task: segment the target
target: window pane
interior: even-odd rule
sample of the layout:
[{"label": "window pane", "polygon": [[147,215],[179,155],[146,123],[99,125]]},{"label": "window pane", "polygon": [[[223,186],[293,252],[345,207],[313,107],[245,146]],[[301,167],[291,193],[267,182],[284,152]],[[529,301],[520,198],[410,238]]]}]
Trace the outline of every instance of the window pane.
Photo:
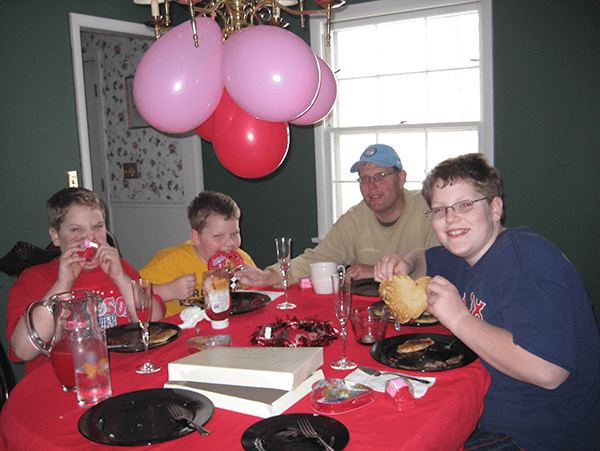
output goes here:
[{"label": "window pane", "polygon": [[427,159],[426,144],[426,135],[424,130],[415,131],[391,133],[380,134],[379,138],[379,142],[389,145],[395,149],[401,160],[404,169],[407,173],[407,181],[416,181],[420,183],[423,179],[425,175]]},{"label": "window pane", "polygon": [[338,86],[338,98],[336,104],[338,115],[338,126],[343,127],[363,126],[376,125],[378,117],[378,91],[376,78],[368,78],[353,80],[339,81]]},{"label": "window pane", "polygon": [[420,123],[424,123],[428,121],[427,99],[427,77],[425,73],[418,74],[401,75],[382,77],[379,82],[380,116],[380,125],[391,125],[405,123],[411,124]]},{"label": "window pane", "polygon": [[338,72],[336,73],[338,80],[375,75],[377,70],[377,52],[373,50],[377,48],[377,36],[375,27],[363,27],[335,32],[333,35],[334,39],[334,46],[336,58],[333,70]]},{"label": "window pane", "polygon": [[434,17],[427,20],[427,44],[428,66],[429,70],[452,68],[474,67],[479,65],[480,52],[479,48],[479,18],[477,12],[459,15]]},{"label": "window pane", "polygon": [[445,122],[476,121],[480,121],[480,99],[479,68],[437,72],[429,73],[429,121],[436,123]]},{"label": "window pane", "polygon": [[375,133],[367,134],[352,134],[340,135],[338,140],[339,146],[335,151],[335,162],[339,172],[334,176],[334,180],[349,181],[354,181],[358,178],[358,174],[350,172],[351,166],[360,159],[361,154],[368,146],[377,142]]},{"label": "window pane", "polygon": [[469,153],[479,152],[478,143],[478,130],[453,130],[451,131],[430,131],[428,134],[427,171],[430,171],[437,164],[445,159]]},{"label": "window pane", "polygon": [[335,204],[334,210],[336,219],[350,208],[363,200],[360,190],[360,185],[356,182],[349,182],[347,183],[338,183],[334,184],[334,190],[340,194],[340,197],[335,196],[338,201]]},{"label": "window pane", "polygon": [[427,57],[426,24],[424,19],[419,19],[379,25],[377,38],[379,43],[377,48],[379,63],[379,74],[396,74],[412,72],[424,72],[427,68]]}]

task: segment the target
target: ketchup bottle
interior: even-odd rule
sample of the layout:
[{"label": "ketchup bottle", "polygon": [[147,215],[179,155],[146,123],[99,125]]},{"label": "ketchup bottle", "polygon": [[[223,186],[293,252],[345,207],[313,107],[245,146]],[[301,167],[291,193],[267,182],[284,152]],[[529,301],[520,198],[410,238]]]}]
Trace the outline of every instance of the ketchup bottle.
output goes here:
[{"label": "ketchup bottle", "polygon": [[206,314],[211,321],[211,325],[213,329],[223,329],[228,327],[232,305],[229,286],[229,276],[225,268],[218,268],[217,269],[206,271],[203,275],[203,291]]}]

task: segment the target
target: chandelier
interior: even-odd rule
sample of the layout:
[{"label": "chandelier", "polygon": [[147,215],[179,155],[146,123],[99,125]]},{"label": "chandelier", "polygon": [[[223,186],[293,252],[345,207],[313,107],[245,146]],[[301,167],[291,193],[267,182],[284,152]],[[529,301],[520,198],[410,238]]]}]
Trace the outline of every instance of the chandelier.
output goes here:
[{"label": "chandelier", "polygon": [[[195,28],[195,14],[217,14],[222,22],[222,31],[225,39],[237,31],[252,25],[272,25],[284,27],[288,26],[281,16],[281,9],[292,15],[300,16],[302,28],[305,28],[305,17],[308,15],[327,14],[327,27],[326,42],[329,46],[332,9],[345,5],[345,0],[315,0],[315,2],[326,10],[304,10],[304,0],[133,0],[137,4],[151,5],[151,19],[143,23],[154,28],[156,39],[160,37],[161,33],[168,29],[171,25],[170,10],[170,2],[174,1],[188,6],[192,22],[194,43],[197,47],[197,32]],[[164,4],[164,15],[160,14],[159,4]],[[289,8],[298,4],[298,9]]]},{"label": "chandelier", "polygon": [[[279,167],[286,157],[290,140],[288,123],[301,126],[314,124],[324,119],[331,111],[337,95],[337,83],[330,67],[297,35],[285,29],[288,25],[281,16],[281,10],[301,18],[301,24],[305,28],[305,16],[313,14],[327,14],[327,46],[329,42],[332,9],[343,5],[345,0],[315,0],[324,10],[305,10],[303,0],[176,0],[189,8],[190,20],[171,28],[170,0],[133,0],[139,4],[151,4],[151,19],[144,23],[154,28],[156,40],[145,53],[137,68],[134,79],[133,96],[139,112],[150,125],[163,132],[174,134],[193,132],[212,144],[219,160],[231,173],[244,178],[265,177]],[[159,4],[163,4],[163,14]]]}]

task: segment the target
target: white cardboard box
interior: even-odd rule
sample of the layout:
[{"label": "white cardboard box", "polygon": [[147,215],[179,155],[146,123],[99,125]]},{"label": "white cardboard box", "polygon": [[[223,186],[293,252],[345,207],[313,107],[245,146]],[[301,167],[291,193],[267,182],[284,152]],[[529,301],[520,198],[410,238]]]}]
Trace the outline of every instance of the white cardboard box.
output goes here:
[{"label": "white cardboard box", "polygon": [[305,396],[310,393],[314,383],[324,378],[323,370],[317,370],[296,388],[290,391],[276,389],[213,384],[185,381],[169,381],[163,387],[194,391],[208,397],[216,407],[265,418],[281,414]]},{"label": "white cardboard box", "polygon": [[168,364],[169,381],[183,381],[251,387],[258,387],[290,391],[296,388],[303,382],[316,370],[323,365],[323,349],[319,347],[300,347],[296,348],[280,347],[214,347],[198,352]]}]

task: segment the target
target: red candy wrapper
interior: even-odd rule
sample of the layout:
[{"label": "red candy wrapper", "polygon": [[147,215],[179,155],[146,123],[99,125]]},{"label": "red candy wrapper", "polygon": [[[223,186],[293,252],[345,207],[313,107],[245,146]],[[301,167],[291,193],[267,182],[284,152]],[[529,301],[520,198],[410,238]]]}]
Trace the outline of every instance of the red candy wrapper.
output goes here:
[{"label": "red candy wrapper", "polygon": [[83,244],[79,246],[83,248],[86,250],[78,252],[79,256],[85,258],[87,262],[91,262],[93,259],[96,253],[98,248],[98,244],[94,242],[89,240],[86,238],[83,243]]}]

